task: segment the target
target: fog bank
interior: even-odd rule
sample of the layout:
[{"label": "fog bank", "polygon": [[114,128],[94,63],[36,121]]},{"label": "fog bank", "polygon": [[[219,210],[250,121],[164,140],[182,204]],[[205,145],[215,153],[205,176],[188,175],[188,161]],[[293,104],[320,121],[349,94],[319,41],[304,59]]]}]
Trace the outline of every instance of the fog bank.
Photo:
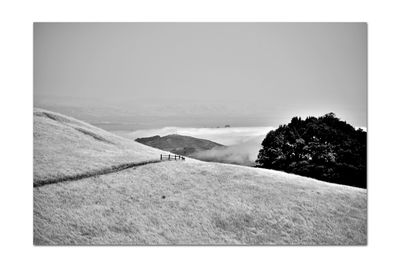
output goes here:
[{"label": "fog bank", "polygon": [[165,127],[165,128],[145,130],[140,130],[128,133],[123,135],[132,139],[157,135],[163,136],[171,134],[176,134],[190,136],[197,138],[205,139],[219,143],[226,146],[199,152],[193,155],[195,157],[202,160],[237,164],[250,166],[254,165],[263,140],[268,132],[276,127],[238,127],[216,128],[195,128],[173,127]]},{"label": "fog bank", "polygon": [[193,156],[201,160],[217,162],[230,163],[249,166],[254,166],[257,158],[258,153],[261,148],[261,144],[266,135],[261,135],[252,138],[244,142],[237,144],[229,146],[223,147],[217,147],[210,150],[202,151],[196,153]]},{"label": "fog bank", "polygon": [[158,129],[140,130],[128,133],[123,135],[132,139],[157,135],[163,136],[171,134],[176,134],[190,136],[197,138],[205,139],[219,143],[223,145],[228,146],[236,145],[247,142],[256,137],[264,136],[271,130],[276,127],[238,127],[216,128],[198,128],[176,127],[165,127]]}]

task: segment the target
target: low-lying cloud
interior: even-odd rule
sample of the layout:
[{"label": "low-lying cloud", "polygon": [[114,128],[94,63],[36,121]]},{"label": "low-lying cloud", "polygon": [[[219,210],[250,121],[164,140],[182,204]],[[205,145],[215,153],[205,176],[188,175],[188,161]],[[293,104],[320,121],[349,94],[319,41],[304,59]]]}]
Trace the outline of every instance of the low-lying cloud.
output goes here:
[{"label": "low-lying cloud", "polygon": [[268,132],[274,129],[274,127],[238,127],[216,128],[196,128],[174,127],[166,127],[158,129],[140,130],[128,134],[128,137],[133,139],[158,135],[163,136],[171,134],[176,134],[190,136],[198,138],[205,139],[219,143],[226,147],[217,147],[213,149],[199,152],[193,155],[196,158],[208,161],[231,163],[250,166],[254,165],[263,140]]},{"label": "low-lying cloud", "polygon": [[230,163],[251,166],[255,165],[255,161],[257,158],[258,153],[261,148],[261,144],[266,135],[261,135],[252,138],[244,142],[237,144],[229,146],[221,147],[216,147],[212,149],[198,152],[193,155],[196,158],[207,161]]},{"label": "low-lying cloud", "polygon": [[261,135],[265,136],[270,130],[274,129],[274,127],[238,127],[216,128],[197,128],[175,127],[163,127],[165,128],[156,129],[140,130],[129,133],[128,137],[135,139],[137,138],[146,137],[157,135],[163,136],[172,134],[176,134],[190,136],[205,139],[219,143],[226,146],[236,145],[242,143],[246,142],[256,137]]}]

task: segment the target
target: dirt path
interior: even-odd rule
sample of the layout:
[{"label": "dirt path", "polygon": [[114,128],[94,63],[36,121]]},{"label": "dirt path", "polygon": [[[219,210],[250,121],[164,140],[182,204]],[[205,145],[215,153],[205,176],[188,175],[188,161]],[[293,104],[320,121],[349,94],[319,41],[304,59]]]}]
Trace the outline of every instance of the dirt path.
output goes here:
[{"label": "dirt path", "polygon": [[113,166],[99,170],[96,170],[76,175],[62,177],[54,180],[51,179],[35,181],[34,180],[33,187],[39,187],[47,185],[52,184],[69,181],[74,181],[78,180],[106,174],[114,173],[127,169],[139,166],[143,166],[144,165],[158,163],[162,161],[158,160],[155,160],[153,161],[149,161],[137,163],[127,163],[119,165]]}]

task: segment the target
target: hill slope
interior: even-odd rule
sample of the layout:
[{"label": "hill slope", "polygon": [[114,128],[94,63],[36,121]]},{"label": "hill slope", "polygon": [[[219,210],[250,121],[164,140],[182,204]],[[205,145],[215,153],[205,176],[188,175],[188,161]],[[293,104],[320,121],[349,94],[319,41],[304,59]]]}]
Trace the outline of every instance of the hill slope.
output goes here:
[{"label": "hill slope", "polygon": [[[367,190],[326,183],[299,176],[276,171],[216,163],[208,163],[189,159],[185,161],[169,161],[130,168],[121,171],[74,181],[61,182],[34,187],[34,244],[40,245],[103,244],[296,244],[362,245],[367,243]],[[157,159],[160,151],[116,136],[74,119],[42,110],[35,110],[34,145],[35,168],[34,179],[56,179],[70,173],[79,173],[129,161],[142,162]],[[86,134],[76,129],[81,127]]]},{"label": "hill slope", "polygon": [[188,156],[194,153],[215,148],[216,147],[223,147],[223,145],[208,140],[175,134],[171,134],[173,135],[168,135],[161,137],[158,135],[150,137],[142,138],[138,138],[134,141],[156,148],[157,148],[181,155]]},{"label": "hill slope", "polygon": [[57,113],[35,108],[34,111],[34,182],[45,181],[55,181],[66,176],[78,175],[86,172],[95,171],[126,163],[140,163],[159,158],[160,151],[133,141],[119,137],[101,129],[80,121]]}]

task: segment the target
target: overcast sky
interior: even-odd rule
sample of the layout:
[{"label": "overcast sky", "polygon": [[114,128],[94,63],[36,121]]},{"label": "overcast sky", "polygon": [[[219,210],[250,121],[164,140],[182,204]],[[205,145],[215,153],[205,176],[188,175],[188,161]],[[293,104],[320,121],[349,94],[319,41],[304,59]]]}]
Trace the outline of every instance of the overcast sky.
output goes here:
[{"label": "overcast sky", "polygon": [[274,126],[285,123],[293,116],[321,115],[331,111],[355,126],[366,126],[367,100],[367,24],[361,23],[159,23],[35,23],[34,31],[34,105],[41,107],[98,107],[106,113],[113,108],[117,110],[138,116],[138,120],[151,117],[145,127],[184,126],[200,127],[228,123],[237,126]]}]

